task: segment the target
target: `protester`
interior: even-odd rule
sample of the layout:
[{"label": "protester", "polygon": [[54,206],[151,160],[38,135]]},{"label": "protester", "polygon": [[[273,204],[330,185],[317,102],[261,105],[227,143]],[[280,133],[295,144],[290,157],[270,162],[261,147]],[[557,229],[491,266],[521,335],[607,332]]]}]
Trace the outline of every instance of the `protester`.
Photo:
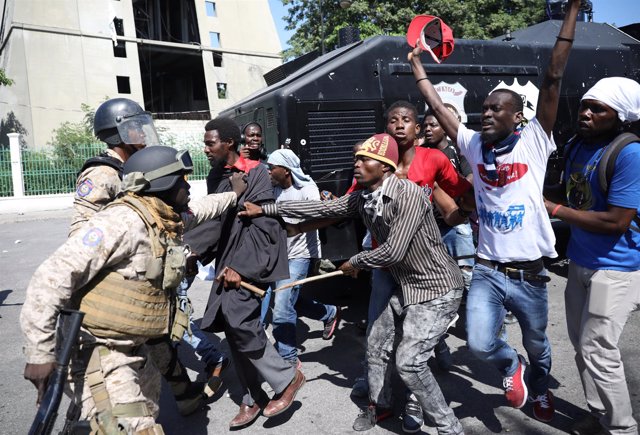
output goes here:
[{"label": "protester", "polygon": [[267,157],[264,147],[263,140],[263,133],[261,124],[254,121],[243,126],[242,129],[241,146],[239,152],[240,156],[248,160],[259,161],[265,160]]},{"label": "protester", "polygon": [[[216,225],[206,227],[209,233],[199,233],[202,239],[208,238],[208,244],[215,245],[216,257],[216,271],[221,280],[213,285],[201,324],[204,330],[223,330],[228,341],[235,366],[244,394],[238,413],[230,423],[230,428],[239,428],[251,424],[261,413],[268,418],[281,414],[291,406],[297,393],[306,381],[303,373],[282,359],[268,340],[260,321],[260,310],[261,302],[259,296],[241,286],[242,281],[265,289],[270,283],[288,278],[286,232],[275,218],[264,217],[247,222],[240,220],[234,209],[223,215],[216,221]],[[212,168],[207,180],[209,193],[230,191],[228,176],[234,173],[246,173],[248,185],[247,191],[239,200],[240,205],[249,200],[261,204],[274,202],[273,190],[267,170],[257,162],[244,159],[236,151],[240,138],[240,130],[231,118],[219,117],[208,122],[205,127],[204,149]],[[276,393],[270,400],[260,385],[264,379]],[[208,251],[201,248],[197,253]],[[194,239],[193,233],[189,238]]]},{"label": "protester", "polygon": [[[428,196],[443,212],[443,219],[453,224],[462,223],[469,215],[457,207],[451,198],[457,198],[465,194],[472,194],[470,183],[455,170],[446,155],[437,149],[416,147],[420,130],[417,111],[414,105],[406,101],[397,101],[390,105],[385,114],[386,132],[394,138],[398,145],[399,154],[398,169],[395,174],[400,178],[405,178],[418,184]],[[377,268],[372,271],[372,288],[368,315],[370,324],[384,310],[397,284],[387,269]],[[423,423],[423,414],[419,401],[409,395],[403,415],[403,431],[410,433],[418,431]],[[450,366],[451,360],[448,347],[442,338],[434,353],[440,365]],[[390,377],[384,385],[381,403],[390,408],[392,396]],[[353,387],[360,388],[364,387],[355,383]]]},{"label": "protester", "polygon": [[[414,183],[400,179],[394,175],[398,160],[398,145],[389,134],[379,134],[368,139],[357,154],[354,175],[359,184],[366,188],[333,201],[296,201],[259,205],[245,203],[246,211],[239,214],[251,217],[277,215],[298,218],[331,218],[360,216],[379,244],[374,250],[361,252],[339,267],[345,274],[355,276],[359,269],[388,268],[398,285],[381,313],[374,321],[368,336],[367,351],[370,405],[355,420],[353,430],[360,431],[371,429],[379,421],[393,414],[386,397],[381,396],[390,371],[389,360],[395,354],[396,369],[405,385],[415,394],[426,413],[441,433],[463,433],[462,427],[445,400],[436,381],[427,364],[428,357],[455,314],[462,294],[463,281],[457,266],[446,252],[440,240],[427,192]],[[396,329],[401,327],[399,342],[394,353]]]},{"label": "protester", "polygon": [[[638,226],[640,205],[640,139],[631,136],[628,145],[621,150],[613,162],[606,162],[606,155],[620,133],[627,129],[630,123],[640,120],[640,86],[635,80],[619,77],[610,77],[598,81],[582,98],[578,115],[577,140],[567,145],[563,189],[565,193],[560,201],[567,206],[545,200],[546,208],[550,215],[569,223],[572,229],[566,256],[570,258],[568,278],[565,294],[565,308],[569,337],[576,353],[575,358],[590,413],[572,427],[571,433],[581,435],[601,433],[616,434],[637,434],[638,430],[632,407],[618,344],[621,333],[631,313],[640,307],[640,230]],[[610,165],[614,169],[605,188],[599,175]]]},{"label": "protester", "polygon": [[523,343],[531,363],[530,383],[534,417],[545,422],[553,418],[554,408],[549,385],[549,374],[551,367],[551,351],[546,332],[548,313],[546,283],[548,279],[541,257],[556,257],[554,235],[544,207],[542,192],[547,159],[555,149],[551,134],[557,112],[561,81],[573,40],[580,0],[570,0],[540,91],[536,116],[523,126],[523,104],[520,95],[505,89],[497,89],[486,98],[482,108],[482,132],[478,133],[466,128],[445,106],[428,78],[420,59],[420,47],[408,55],[419,89],[448,136],[455,141],[473,168],[476,199],[480,221],[480,232],[476,263],[467,302],[467,327],[469,347],[476,356],[494,365],[502,373],[506,399],[511,407],[521,408],[527,402],[528,390],[524,381],[525,361],[516,351],[497,335],[502,325],[506,310],[511,310],[518,320],[523,334]]},{"label": "protester", "polygon": [[[296,342],[296,323],[299,315],[324,322],[323,339],[328,340],[332,338],[340,320],[340,308],[334,305],[326,305],[304,297],[299,294],[301,285],[275,292],[272,318],[274,343],[279,354],[294,366],[299,364]],[[301,170],[299,158],[289,149],[274,150],[267,160],[276,202],[296,200],[321,200],[318,188],[313,180]],[[275,282],[275,289],[306,277],[313,266],[314,260],[319,259],[321,254],[320,242],[317,230],[287,237],[289,278]],[[262,303],[264,308],[269,306],[272,291],[268,291]],[[288,224],[298,224],[300,220],[284,218]]]},{"label": "protester", "polygon": [[163,434],[162,428],[156,424],[160,391],[160,379],[154,364],[147,363],[147,347],[143,345],[151,338],[163,336],[175,326],[169,323],[175,316],[171,309],[176,288],[184,272],[184,254],[181,244],[182,231],[214,217],[229,207],[233,207],[246,186],[240,176],[229,182],[234,186],[232,192],[209,196],[189,204],[189,185],[184,178],[193,168],[189,154],[166,147],[156,146],[144,149],[129,158],[124,167],[123,195],[94,215],[36,270],[29,285],[20,320],[25,342],[24,350],[27,361],[24,376],[38,388],[38,403],[42,398],[49,378],[55,367],[56,327],[59,312],[64,307],[78,307],[85,314],[79,339],[80,347],[73,357],[73,401],[80,410],[80,421],[91,420],[91,425],[101,433],[114,433],[114,428],[123,428],[119,433]]},{"label": "protester", "polygon": [[[447,224],[440,210],[437,206],[434,210],[434,215],[444,244],[448,252],[458,264],[465,282],[465,293],[468,292],[472,276],[473,258],[475,251],[471,227],[468,221],[454,226]],[[447,156],[453,167],[457,172],[468,180],[472,180],[472,171],[466,159],[459,155],[455,147],[451,144],[432,111],[428,110],[425,114],[423,121],[421,134],[424,138],[424,146],[442,151]],[[453,363],[448,345],[443,337],[435,349],[436,360],[439,368],[444,371],[449,371]],[[466,294],[462,300],[464,305]],[[448,105],[449,110],[452,110],[452,106]],[[443,191],[441,195],[447,195]]]}]

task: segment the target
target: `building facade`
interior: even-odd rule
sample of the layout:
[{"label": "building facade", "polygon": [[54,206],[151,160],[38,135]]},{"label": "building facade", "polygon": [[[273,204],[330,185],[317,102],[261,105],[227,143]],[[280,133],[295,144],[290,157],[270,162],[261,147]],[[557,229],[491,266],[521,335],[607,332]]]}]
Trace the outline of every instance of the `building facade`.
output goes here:
[{"label": "building facade", "polygon": [[51,140],[53,130],[66,121],[77,122],[83,119],[82,103],[94,108],[107,98],[126,97],[139,102],[159,119],[209,119],[228,106],[266,85],[263,75],[281,64],[281,46],[267,0],[3,0],[0,36],[0,66],[14,82],[12,86],[0,88],[0,115],[2,130],[22,132],[28,146],[41,147]]}]

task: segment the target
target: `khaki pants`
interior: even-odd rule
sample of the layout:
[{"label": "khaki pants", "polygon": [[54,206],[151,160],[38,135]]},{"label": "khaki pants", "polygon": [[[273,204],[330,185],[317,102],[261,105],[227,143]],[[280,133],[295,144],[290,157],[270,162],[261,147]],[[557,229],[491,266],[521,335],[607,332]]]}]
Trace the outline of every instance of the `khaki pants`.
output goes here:
[{"label": "khaki pants", "polygon": [[608,270],[590,270],[571,262],[565,294],[565,304],[568,334],[576,353],[575,358],[583,386],[587,403],[592,413],[600,416],[600,421],[611,434],[638,434],[637,422],[633,419],[630,398],[618,344],[619,339],[625,324],[631,313],[640,308],[640,271],[630,272],[623,272]]},{"label": "khaki pants", "polygon": [[[158,404],[160,395],[161,377],[157,369],[148,358],[145,346],[140,346],[129,351],[119,350],[111,350],[109,354],[100,358],[103,372],[104,381],[112,406],[140,402],[145,402],[152,416],[144,417],[118,418],[118,422],[125,426],[128,433],[132,433],[154,427],[156,418],[159,412]],[[81,403],[80,421],[89,420],[96,414],[96,407],[88,385],[83,380],[84,373],[78,373],[74,378],[74,390],[76,395],[81,384],[82,390],[81,402],[75,397],[76,403]]]}]

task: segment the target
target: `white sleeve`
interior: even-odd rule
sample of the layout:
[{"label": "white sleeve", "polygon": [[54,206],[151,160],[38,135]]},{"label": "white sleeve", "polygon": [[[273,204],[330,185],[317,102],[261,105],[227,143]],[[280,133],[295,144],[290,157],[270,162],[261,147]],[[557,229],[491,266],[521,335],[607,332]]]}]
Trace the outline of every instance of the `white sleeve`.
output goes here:
[{"label": "white sleeve", "polygon": [[457,134],[457,144],[460,150],[462,155],[469,160],[469,146],[472,141],[473,136],[478,133],[468,128],[462,123],[460,123]]},{"label": "white sleeve", "polygon": [[533,117],[522,131],[521,136],[522,141],[527,144],[527,152],[530,153],[531,157],[544,167],[546,166],[548,159],[552,152],[556,150],[556,145],[553,138],[553,134],[549,137],[540,124],[536,117]]}]

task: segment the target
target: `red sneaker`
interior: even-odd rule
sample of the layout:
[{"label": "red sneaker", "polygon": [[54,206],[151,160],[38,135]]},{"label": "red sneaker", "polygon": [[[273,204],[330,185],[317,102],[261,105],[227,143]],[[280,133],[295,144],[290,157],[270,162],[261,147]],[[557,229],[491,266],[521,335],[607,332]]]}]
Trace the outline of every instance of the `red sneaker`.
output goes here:
[{"label": "red sneaker", "polygon": [[505,392],[505,396],[509,405],[515,408],[522,408],[527,401],[528,391],[524,379],[524,374],[526,366],[524,358],[518,355],[518,360],[519,360],[517,369],[513,376],[503,378],[503,385]]},{"label": "red sneaker", "polygon": [[553,402],[553,397],[552,392],[548,390],[543,394],[539,395],[534,398],[529,398],[529,402],[533,402],[533,414],[536,419],[543,422],[550,422],[553,418],[555,410]]}]

